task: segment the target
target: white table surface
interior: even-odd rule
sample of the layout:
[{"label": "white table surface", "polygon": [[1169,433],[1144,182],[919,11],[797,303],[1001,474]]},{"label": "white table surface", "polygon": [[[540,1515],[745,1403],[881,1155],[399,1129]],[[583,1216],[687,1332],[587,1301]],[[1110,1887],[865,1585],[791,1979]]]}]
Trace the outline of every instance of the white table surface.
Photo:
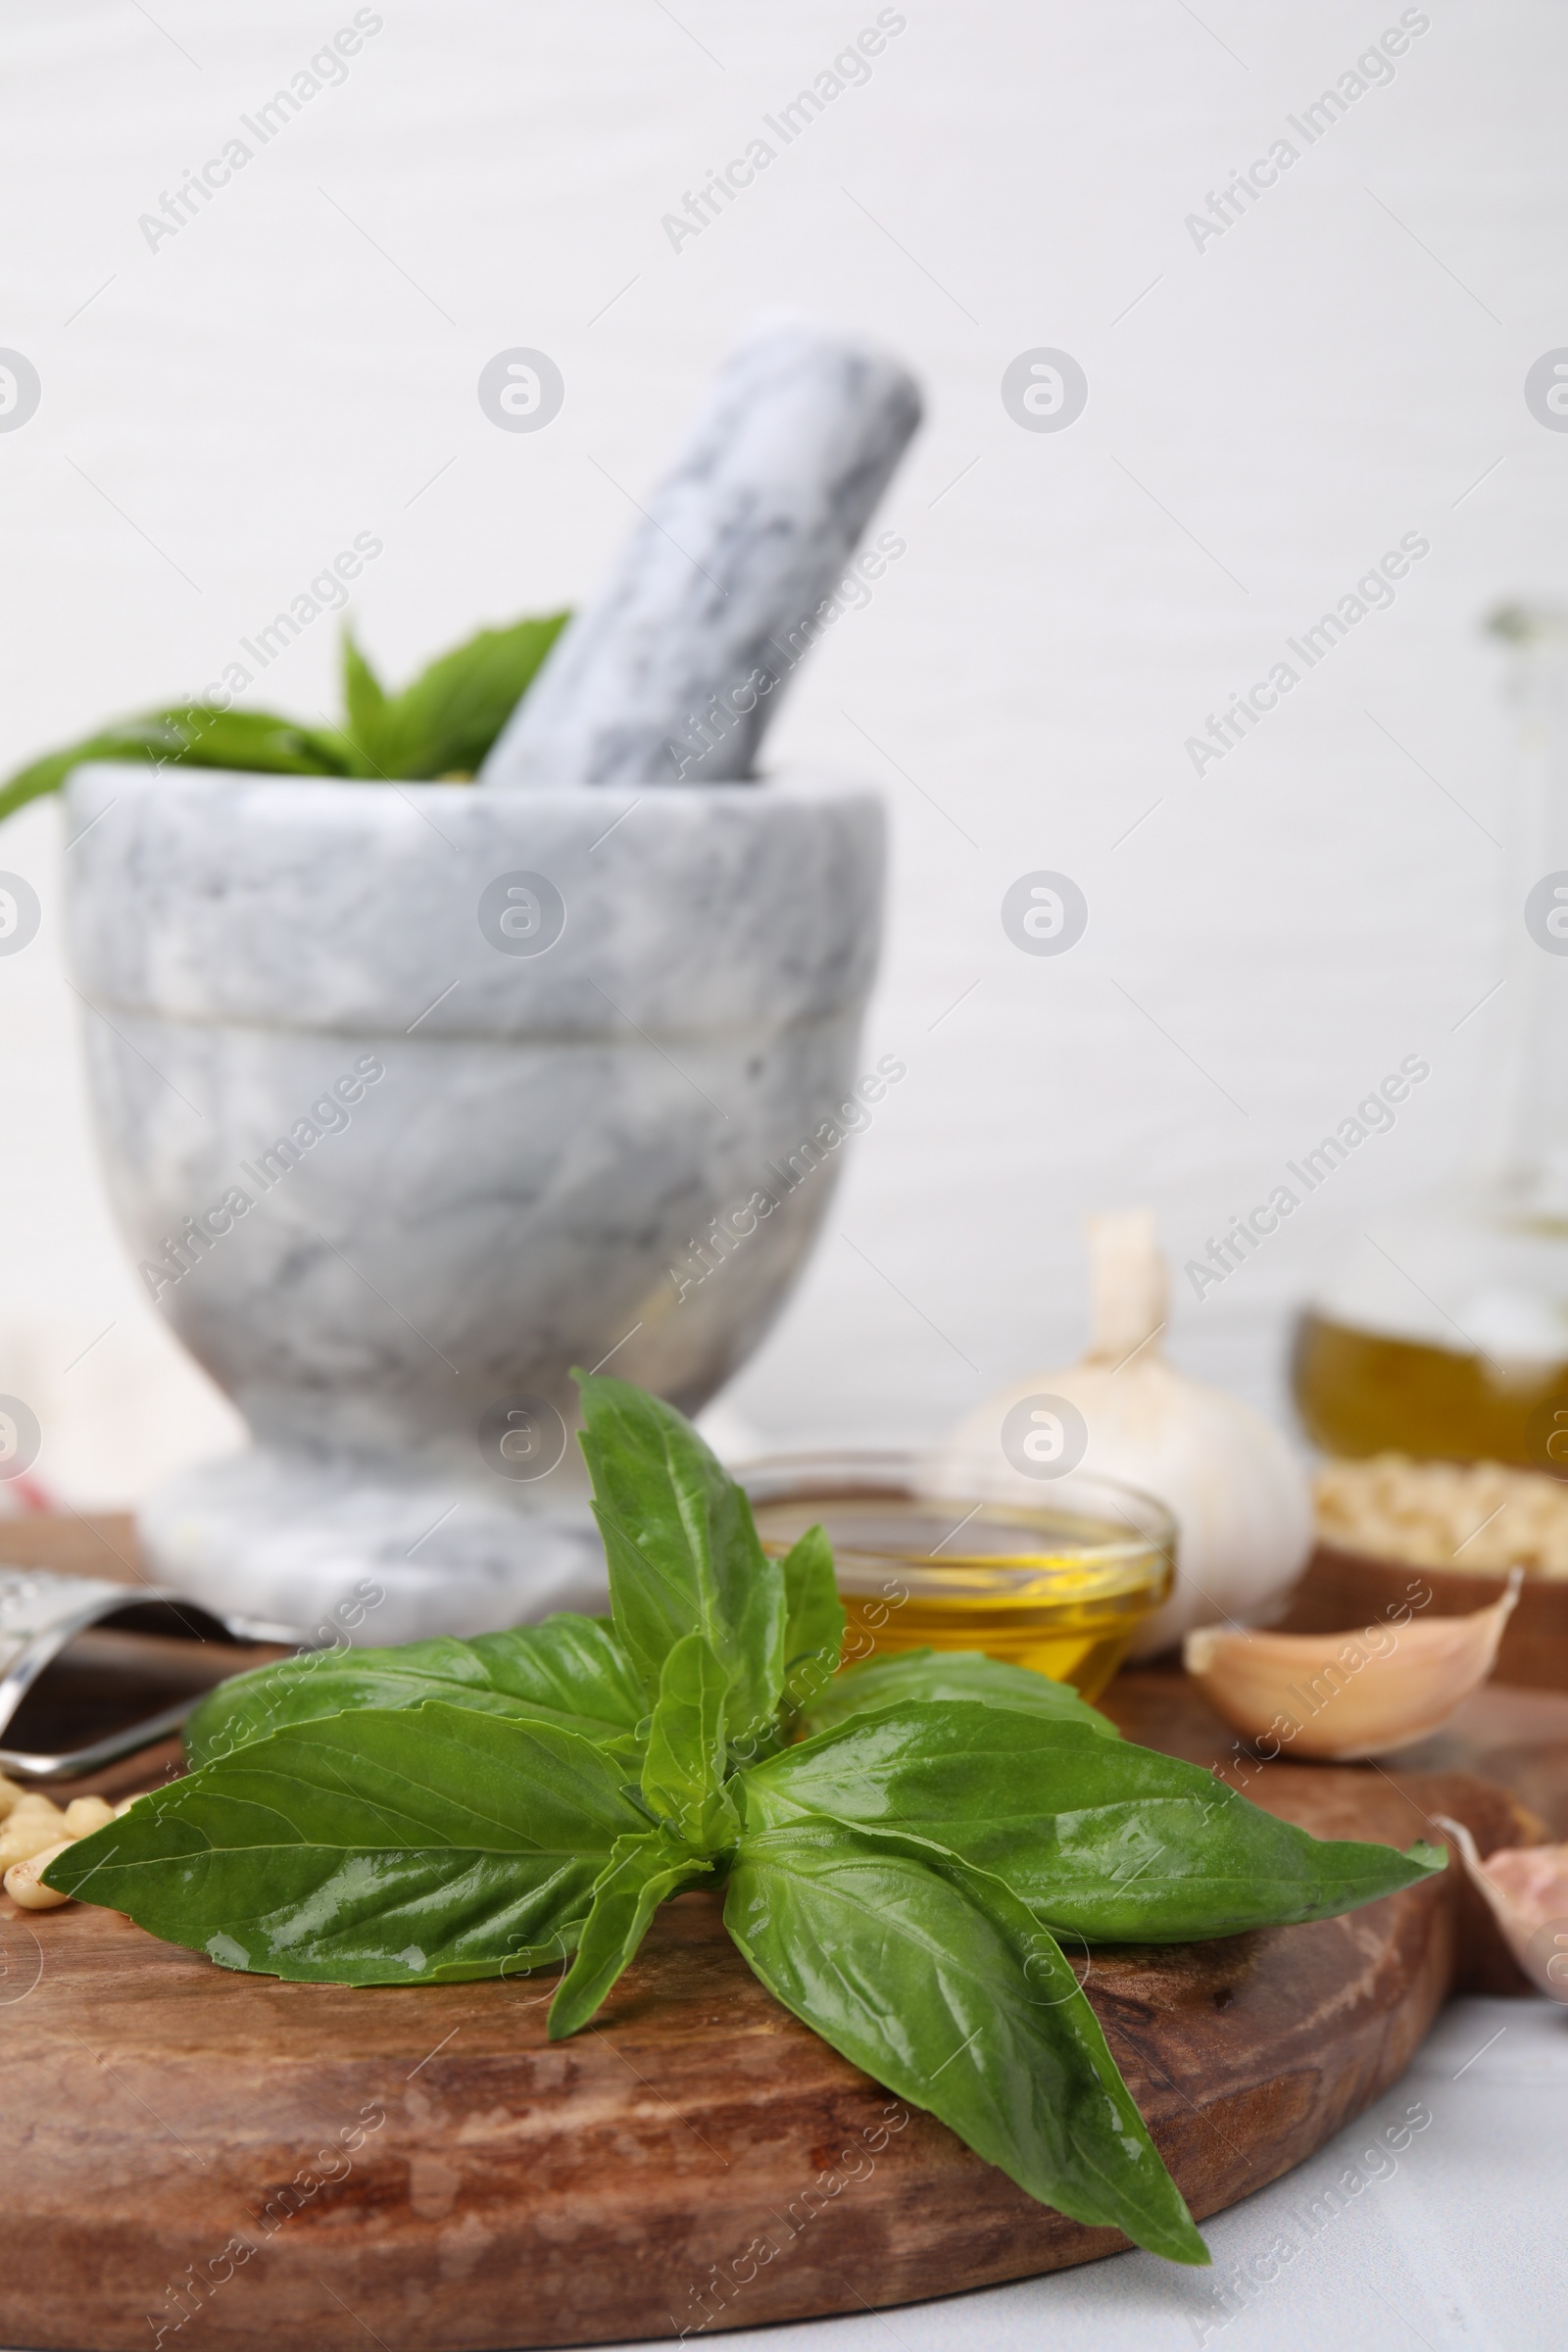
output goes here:
[{"label": "white table surface", "polygon": [[[1202,2227],[1214,2259],[1211,2272],[1186,2271],[1142,2252],[973,2294],[858,2316],[727,2333],[725,2344],[774,2352],[1189,2352],[1218,2344],[1229,2352],[1547,2352],[1568,2345],[1568,2010],[1542,2000],[1463,1999],[1450,2004],[1403,2079],[1307,2164]],[[1431,2115],[1400,2155],[1362,2156],[1416,2104]],[[1247,2279],[1244,2269],[1274,2249],[1272,2284]],[[1324,2218],[1328,2191],[1338,2188],[1341,2208]],[[1348,2191],[1347,2167],[1364,2185]]]}]

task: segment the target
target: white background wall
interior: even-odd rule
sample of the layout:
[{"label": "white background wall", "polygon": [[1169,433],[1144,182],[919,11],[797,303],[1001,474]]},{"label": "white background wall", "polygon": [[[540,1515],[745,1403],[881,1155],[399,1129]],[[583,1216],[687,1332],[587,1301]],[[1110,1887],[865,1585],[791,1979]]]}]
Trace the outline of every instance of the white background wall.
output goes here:
[{"label": "white background wall", "polygon": [[[885,514],[909,553],[811,659],[774,735],[774,756],[872,777],[889,797],[895,841],[890,938],[866,1052],[904,1054],[910,1074],[859,1141],[810,1274],[731,1401],[766,1439],[925,1432],[1003,1380],[1074,1351],[1082,1319],[1081,1212],[1149,1199],[1180,1261],[1408,1053],[1431,1059],[1432,1081],[1256,1261],[1199,1303],[1179,1290],[1175,1351],[1194,1368],[1269,1396],[1299,1291],[1335,1234],[1452,1159],[1505,996],[1454,1031],[1500,972],[1499,855],[1509,737],[1478,617],[1502,595],[1562,588],[1568,445],[1525,410],[1526,367],[1568,336],[1562,112],[1568,19],[1544,0],[1431,1],[1430,30],[1231,230],[1198,250],[1183,220],[1401,16],[1395,2],[910,0],[883,56],[703,234],[673,251],[660,220],[877,17],[870,0],[734,1],[385,0],[364,52],[186,227],[150,250],[137,220],[354,16],[348,0],[277,0],[265,12],[175,0],[12,0],[0,27],[4,343],[40,370],[39,413],[0,442],[0,760],[6,768],[110,713],[194,693],[360,529],[385,539],[355,605],[369,649],[396,677],[471,628],[588,592],[692,406],[737,326],[777,301],[884,338],[927,383],[930,418]],[[229,1435],[229,1418],[144,1307],[108,1220],[82,1102],[74,1006],[59,961],[60,814],[43,804],[6,828],[0,864],[32,877],[46,907],[40,937],[0,970],[0,1385],[39,1399],[47,1474],[77,1502],[115,1499]],[[1197,778],[1183,741],[1408,530],[1430,538],[1431,556],[1245,743]],[[1068,870],[1090,898],[1089,934],[1060,959],[1021,955],[1000,928],[1004,890],[1035,867]],[[543,347],[565,373],[565,408],[545,432],[501,433],[476,404],[479,368],[509,345]],[[1064,346],[1089,373],[1088,411],[1063,433],[1022,431],[999,397],[1006,363],[1036,345]],[[321,619],[247,698],[309,714],[334,700],[334,622]]]}]

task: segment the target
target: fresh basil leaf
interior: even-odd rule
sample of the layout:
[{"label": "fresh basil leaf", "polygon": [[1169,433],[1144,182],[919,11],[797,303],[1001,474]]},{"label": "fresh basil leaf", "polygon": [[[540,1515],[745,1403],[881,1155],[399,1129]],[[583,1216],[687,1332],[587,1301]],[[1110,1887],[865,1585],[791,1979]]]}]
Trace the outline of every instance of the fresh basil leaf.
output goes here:
[{"label": "fresh basil leaf", "polygon": [[74,766],[95,759],[268,773],[399,779],[474,773],[570,615],[560,612],[482,632],[434,662],[398,697],[388,697],[350,635],[344,641],[345,732],[310,727],[276,714],[191,704],[117,721],[74,745],[29,762],[0,787],[0,820],[31,799],[58,788]]},{"label": "fresh basil leaf", "polygon": [[567,1957],[617,1838],[646,1833],[647,1820],[625,1791],[621,1768],[587,1740],[552,1727],[430,1701],[413,1709],[366,1710],[298,1725],[171,1784],[59,1856],[60,1890],[118,1909],[165,1939],[203,1951],[221,1965],[299,1981],[363,1984],[448,1982],[518,1974]]},{"label": "fresh basil leaf", "polygon": [[1097,2019],[1054,1941],[1003,1886],[884,1846],[819,1818],[753,1834],[749,1823],[729,1882],[725,1925],[759,1977],[781,2002],[850,2060],[906,2100],[933,2112],[1030,2194],[1084,2224],[1118,2228],[1137,2243],[1181,2262],[1206,2263],[1208,2254],[1115,2066]]},{"label": "fresh basil leaf", "polygon": [[557,1725],[617,1750],[634,1778],[640,1748],[636,1732],[647,1716],[646,1700],[615,1636],[592,1619],[562,1613],[531,1626],[467,1640],[442,1637],[394,1647],[312,1652],[262,1667],[223,1683],[201,1703],[185,1726],[186,1755],[197,1766],[225,1756],[285,1727],[353,1709],[414,1706],[428,1698]]},{"label": "fresh basil leaf", "polygon": [[704,1637],[693,1634],[675,1645],[664,1658],[641,1777],[641,1793],[652,1812],[668,1825],[680,1841],[702,1856],[715,1855],[736,1842],[740,1822],[724,1784],[726,1769],[725,1709],[730,1680]]},{"label": "fresh basil leaf", "polygon": [[1320,1839],[1261,1810],[1202,1768],[1065,1723],[962,1700],[897,1706],[844,1724],[767,1761],[745,1778],[747,1827],[827,1814],[867,1834],[913,1838],[998,1876],[1048,1927],[1098,1941],[1154,1943],[1196,1940],[1342,1914],[1431,1876],[1430,1850]]},{"label": "fresh basil leaf", "polygon": [[781,1568],[760,1549],[746,1496],[686,1419],[673,1407],[621,1380],[576,1373],[587,1423],[580,1442],[592,1477],[595,1515],[605,1542],[614,1623],[621,1642],[650,1691],[656,1690],[664,1658],[677,1642],[696,1631],[705,1637],[731,1680],[730,1739],[758,1739],[772,1727],[783,1681],[786,1603]]},{"label": "fresh basil leaf", "polygon": [[113,724],[70,747],[28,763],[0,787],[0,820],[30,799],[58,788],[74,767],[89,760],[145,761],[159,768],[170,765],[292,774],[345,775],[350,771],[346,753],[330,731],[313,729],[272,713],[228,710],[194,704],[151,713]]},{"label": "fresh basil leaf", "polygon": [[663,1832],[620,1838],[593,1890],[592,1908],[582,1930],[575,1958],[557,1990],[549,2011],[547,2033],[552,2041],[572,2034],[591,2020],[639,1947],[658,1906],[691,1880],[712,1868],[707,1858],[679,1845]]},{"label": "fresh basil leaf", "polygon": [[832,1728],[852,1717],[894,1703],[932,1700],[971,1700],[1075,1723],[1114,1740],[1121,1736],[1110,1719],[1083,1700],[1075,1690],[1030,1669],[1014,1666],[978,1652],[942,1652],[921,1648],[894,1655],[878,1656],[844,1670],[805,1709],[801,1727],[807,1735]]},{"label": "fresh basil leaf", "polygon": [[793,1711],[808,1708],[838,1668],[847,1619],[837,1589],[831,1545],[822,1525],[816,1524],[805,1531],[781,1562],[786,1601],[785,1658],[785,1697]]},{"label": "fresh basil leaf", "polygon": [[640,1686],[612,1623],[562,1612],[533,1625],[471,1638],[466,1644],[499,1691],[536,1707],[557,1709],[564,1718],[574,1717],[632,1731],[646,1712]]},{"label": "fresh basil leaf", "polygon": [[472,776],[536,674],[569,615],[564,612],[523,619],[505,628],[483,630],[431,663],[399,695],[387,697],[349,634],[344,638],[344,684],[351,743],[363,773],[396,779],[430,779],[457,772]]},{"label": "fresh basil leaf", "polygon": [[382,735],[389,707],[388,697],[353,636],[352,630],[345,624],[342,640],[343,696],[345,712],[345,733],[356,774],[372,775],[379,772],[377,756],[383,748]]}]

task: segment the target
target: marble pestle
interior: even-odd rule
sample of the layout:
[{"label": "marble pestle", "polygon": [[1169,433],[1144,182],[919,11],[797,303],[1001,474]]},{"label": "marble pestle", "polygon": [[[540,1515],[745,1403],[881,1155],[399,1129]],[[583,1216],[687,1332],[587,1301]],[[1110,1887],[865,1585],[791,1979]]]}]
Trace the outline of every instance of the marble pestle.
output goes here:
[{"label": "marble pestle", "polygon": [[862,344],[792,320],[760,326],[730,354],[672,470],[651,497],[645,515],[598,596],[570,623],[483,763],[478,782],[494,787],[727,782],[750,777],[761,737],[799,661],[835,612],[828,600],[920,418],[920,400],[913,378],[895,360]]}]

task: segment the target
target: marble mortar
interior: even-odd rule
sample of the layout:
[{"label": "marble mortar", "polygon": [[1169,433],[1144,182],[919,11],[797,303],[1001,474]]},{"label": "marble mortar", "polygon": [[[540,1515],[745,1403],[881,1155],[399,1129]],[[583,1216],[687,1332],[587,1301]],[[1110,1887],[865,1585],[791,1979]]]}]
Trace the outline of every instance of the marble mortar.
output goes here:
[{"label": "marble mortar", "polygon": [[230,1618],[371,1643],[490,1629],[580,1602],[604,1582],[576,1443],[571,1365],[611,1368],[697,1410],[755,1349],[798,1273],[837,1179],[833,1151],[697,1286],[670,1279],[713,1218],[735,1213],[848,1096],[879,941],[884,831],[873,793],[796,779],[628,792],[539,787],[519,794],[89,765],[71,778],[69,948],[85,1013],[87,1071],[114,1207],[159,1310],[248,1420],[254,1445],[177,1476],[143,1504],[139,1526],[149,1573]]}]

